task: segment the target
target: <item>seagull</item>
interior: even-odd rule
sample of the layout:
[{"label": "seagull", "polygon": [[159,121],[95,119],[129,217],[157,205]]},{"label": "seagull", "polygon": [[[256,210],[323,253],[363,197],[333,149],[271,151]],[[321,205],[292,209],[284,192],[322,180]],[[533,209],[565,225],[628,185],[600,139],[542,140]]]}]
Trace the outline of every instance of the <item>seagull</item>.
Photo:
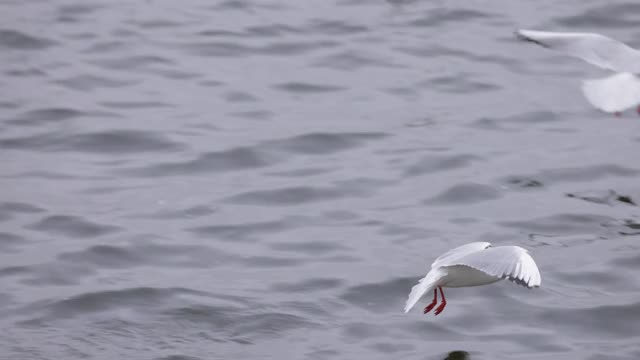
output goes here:
[{"label": "seagull", "polygon": [[[566,32],[552,32],[528,30],[517,30],[516,35],[521,39],[535,43],[544,47],[563,52],[571,56],[579,58],[591,64],[617,73],[604,78],[584,80],[582,86],[583,93],[589,102],[595,107],[605,112],[620,115],[622,111],[640,104],[640,57],[640,51],[630,47],[623,43],[599,34],[592,33]],[[640,115],[640,106],[636,109]]]},{"label": "seagull", "polygon": [[539,287],[541,283],[541,277],[537,265],[526,249],[516,246],[503,246],[493,247],[489,242],[474,242],[450,250],[436,259],[431,266],[431,270],[411,290],[404,309],[405,313],[409,312],[424,295],[433,290],[433,301],[425,307],[423,313],[427,314],[437,305],[437,290],[440,291],[442,302],[433,314],[439,315],[444,309],[447,303],[443,292],[442,287],[469,287],[490,284],[503,279],[508,279],[527,288]]}]

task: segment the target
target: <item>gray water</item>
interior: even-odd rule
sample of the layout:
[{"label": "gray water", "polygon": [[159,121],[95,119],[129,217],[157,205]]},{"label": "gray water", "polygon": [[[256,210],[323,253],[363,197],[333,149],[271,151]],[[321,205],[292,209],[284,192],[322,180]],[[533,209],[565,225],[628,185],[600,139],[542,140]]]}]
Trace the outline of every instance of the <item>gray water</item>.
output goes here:
[{"label": "gray water", "polygon": [[[601,32],[640,47],[640,4],[633,1],[420,1],[416,0],[264,1],[39,1],[0,1],[0,328],[0,356],[8,359],[640,359],[640,220],[636,204],[640,199],[640,118],[631,110],[619,118],[593,110],[579,92],[580,79],[604,75],[589,65],[514,38],[516,28]],[[506,281],[483,287],[446,290],[448,306],[441,315],[402,312],[407,293],[438,255],[449,249],[474,240],[527,247],[539,265],[543,287],[531,291]]]}]

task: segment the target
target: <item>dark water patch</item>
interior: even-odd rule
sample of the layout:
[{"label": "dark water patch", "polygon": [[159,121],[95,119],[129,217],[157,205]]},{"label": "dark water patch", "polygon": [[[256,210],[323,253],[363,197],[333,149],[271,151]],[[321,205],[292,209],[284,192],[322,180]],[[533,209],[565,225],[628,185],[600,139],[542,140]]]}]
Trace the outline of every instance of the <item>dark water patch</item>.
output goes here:
[{"label": "dark water patch", "polygon": [[366,133],[312,133],[299,135],[288,138],[266,142],[264,145],[268,148],[288,153],[293,153],[309,155],[319,155],[330,154],[361,146],[368,142],[381,139],[386,138],[389,134],[376,132]]},{"label": "dark water patch", "polygon": [[416,163],[408,167],[405,172],[406,176],[415,176],[460,168],[468,166],[475,161],[480,160],[477,156],[465,154],[461,155],[426,156]]},{"label": "dark water patch", "polygon": [[132,72],[151,69],[156,66],[175,66],[176,64],[172,61],[164,57],[153,55],[134,55],[130,56],[121,56],[116,58],[100,60],[93,60],[91,63],[102,68],[112,70],[116,70],[128,72]]},{"label": "dark water patch", "polygon": [[298,94],[326,93],[331,92],[335,92],[345,90],[345,88],[341,86],[316,84],[300,82],[290,82],[278,84],[272,86],[276,89]]},{"label": "dark water patch", "polygon": [[417,282],[418,278],[399,278],[388,281],[354,286],[348,288],[340,297],[345,301],[351,304],[371,312],[390,311],[401,311],[406,297],[407,289],[410,289]]},{"label": "dark water patch", "polygon": [[270,111],[266,110],[251,110],[247,111],[243,111],[231,112],[226,115],[240,118],[244,118],[254,120],[268,120],[274,117],[274,113]]},{"label": "dark water patch", "polygon": [[480,21],[493,18],[493,16],[487,12],[468,9],[451,9],[435,8],[421,15],[419,19],[413,20],[405,24],[411,27],[417,27],[438,28],[444,26],[448,23],[466,23],[471,22],[476,23]]},{"label": "dark water patch", "polygon": [[232,334],[236,336],[240,335],[247,336],[251,338],[261,338],[265,337],[270,338],[276,337],[283,333],[298,330],[314,328],[319,327],[315,323],[300,316],[279,312],[270,312],[266,313],[259,313],[241,317],[234,327]]},{"label": "dark water patch", "polygon": [[172,151],[181,150],[183,146],[170,140],[163,134],[146,131],[134,130],[121,130],[116,129],[100,132],[77,134],[48,133],[18,138],[0,139],[0,148],[40,151],[68,151],[88,153],[113,154],[123,154],[147,152]]},{"label": "dark water patch", "polygon": [[183,23],[172,21],[164,19],[153,19],[151,20],[135,21],[132,23],[143,29],[156,29],[173,28],[180,27],[184,25]]},{"label": "dark water patch", "polygon": [[8,267],[4,267],[0,268],[0,277],[6,277],[16,275],[20,275],[27,274],[31,272],[31,268],[28,266],[6,266]]},{"label": "dark water patch", "polygon": [[202,76],[202,74],[191,72],[173,69],[149,69],[149,73],[158,75],[165,78],[169,79],[184,80],[188,80],[198,78]]},{"label": "dark water patch", "polygon": [[301,30],[306,33],[327,35],[332,36],[351,35],[364,33],[370,30],[367,26],[345,22],[338,20],[318,20],[313,21],[312,23],[304,26]]},{"label": "dark water patch", "polygon": [[341,287],[344,283],[343,280],[332,278],[311,278],[299,282],[291,283],[279,282],[274,284],[270,287],[271,291],[283,292],[284,293],[298,292],[307,293],[317,291],[321,291],[333,289]]},{"label": "dark water patch", "polygon": [[513,189],[513,188],[525,190],[538,189],[542,188],[545,184],[543,182],[531,177],[523,176],[509,176],[500,180],[500,182],[506,184],[509,188]]},{"label": "dark water patch", "polygon": [[301,177],[312,177],[316,175],[325,174],[331,172],[336,169],[324,168],[303,168],[300,169],[285,171],[270,172],[269,175],[273,176],[284,177],[294,177],[292,178]]},{"label": "dark water patch", "polygon": [[210,79],[208,80],[203,80],[198,83],[200,85],[210,87],[219,87],[225,85],[225,83],[221,81],[217,80]]},{"label": "dark water patch", "polygon": [[138,168],[123,170],[122,172],[126,174],[146,177],[165,176],[186,175],[184,176],[206,173],[226,172],[244,170],[269,166],[282,161],[282,156],[259,150],[259,147],[238,147],[227,150],[205,153],[193,160],[187,161],[161,163],[154,165]]},{"label": "dark water patch", "polygon": [[70,89],[81,91],[93,91],[97,89],[108,88],[119,88],[135,84],[139,81],[123,80],[115,80],[99,76],[84,74],[76,75],[63,79],[54,82]]},{"label": "dark water patch", "polygon": [[176,210],[163,210],[152,213],[154,214],[147,215],[141,216],[146,218],[161,219],[192,219],[211,215],[215,213],[218,209],[203,205],[196,205],[198,206],[189,207],[184,209]]},{"label": "dark water patch", "polygon": [[184,268],[201,267],[212,267],[226,263],[234,258],[229,254],[223,254],[205,246],[197,245],[179,245],[151,243],[137,244],[117,246],[113,245],[95,245],[81,251],[63,253],[58,255],[58,259],[75,264],[84,264],[102,268],[128,268],[142,266],[172,266]]},{"label": "dark water patch", "polygon": [[272,234],[288,230],[294,228],[297,224],[284,220],[278,221],[253,222],[234,224],[229,224],[211,225],[188,228],[187,230],[205,238],[210,238],[215,240],[238,241],[254,241],[259,240],[262,235]]},{"label": "dark water patch", "polygon": [[81,264],[46,263],[24,266],[19,266],[17,270],[13,275],[22,278],[18,281],[22,284],[30,286],[68,286],[77,285],[84,279],[95,274],[95,269]]},{"label": "dark water patch", "polygon": [[303,263],[302,259],[292,258],[275,257],[269,256],[253,256],[242,259],[242,263],[247,267],[254,268],[266,268],[289,267],[294,266]]},{"label": "dark water patch", "polygon": [[178,355],[167,355],[169,356],[165,356],[154,358],[154,360],[204,360],[204,358],[194,357],[196,356]]},{"label": "dark water patch", "polygon": [[400,242],[408,240],[427,239],[437,235],[434,231],[424,227],[414,226],[410,226],[394,224],[385,224],[380,228],[379,233],[384,236],[387,237],[395,238],[394,241],[400,241]]},{"label": "dark water patch", "polygon": [[58,235],[66,236],[76,238],[82,238],[103,236],[114,232],[121,231],[120,227],[111,225],[107,225],[95,223],[78,216],[62,215],[52,215],[30,225],[26,226],[26,228],[40,231],[48,233]]},{"label": "dark water patch", "polygon": [[608,28],[637,28],[640,24],[640,17],[636,15],[640,13],[640,4],[628,2],[619,4],[608,4],[603,6],[591,7],[575,15],[554,17],[553,21],[556,23],[566,27],[579,29]]},{"label": "dark water patch", "polygon": [[25,68],[21,69],[13,69],[7,70],[3,73],[5,74],[12,77],[17,77],[21,78],[34,77],[34,78],[39,77],[44,77],[47,73],[44,71],[40,69],[32,68]]},{"label": "dark water patch", "polygon": [[237,42],[204,42],[188,44],[184,46],[185,50],[194,55],[209,57],[247,57],[259,55],[282,56],[290,56],[306,54],[317,50],[335,47],[339,45],[337,41],[319,40],[312,42],[275,42],[260,46],[255,46],[243,45]]},{"label": "dark water patch", "polygon": [[493,187],[487,185],[472,183],[464,183],[453,186],[432,198],[428,199],[424,201],[425,204],[448,205],[469,204],[492,200],[500,198],[502,194],[500,191]]},{"label": "dark water patch", "polygon": [[87,54],[96,54],[111,53],[116,52],[119,50],[124,50],[128,45],[128,43],[123,41],[96,41],[91,44],[85,49],[81,52]]},{"label": "dark water patch", "polygon": [[68,150],[88,152],[117,154],[146,152],[167,151],[174,151],[182,148],[183,146],[168,139],[164,135],[147,131],[131,130],[112,130],[100,132],[74,135],[69,137],[67,144]]},{"label": "dark water patch", "polygon": [[164,108],[173,107],[173,105],[164,102],[156,101],[105,101],[99,103],[106,107],[120,110],[125,109],[147,109]]},{"label": "dark water patch", "polygon": [[93,4],[72,4],[68,5],[63,5],[58,8],[58,12],[63,15],[68,16],[81,16],[94,14],[97,10],[103,9],[103,5]]},{"label": "dark water patch", "polygon": [[588,202],[612,206],[621,204],[625,204],[633,206],[638,206],[629,195],[621,195],[612,190],[606,191],[585,191],[573,193],[569,193],[565,194],[566,197],[573,198]]},{"label": "dark water patch", "polygon": [[619,235],[628,236],[633,236],[640,235],[640,223],[639,223],[634,220],[628,219],[624,219],[620,225],[615,225],[614,223],[613,227],[618,229],[618,233]]},{"label": "dark water patch", "polygon": [[32,126],[52,124],[59,123],[68,120],[83,116],[87,116],[91,114],[85,112],[66,107],[64,108],[50,108],[28,111],[18,116],[17,118],[8,121],[6,123],[24,126]]},{"label": "dark water patch", "polygon": [[532,124],[545,124],[563,121],[564,117],[559,117],[556,113],[545,111],[534,111],[521,114],[504,117],[483,117],[470,123],[470,127],[487,130],[514,131],[519,131],[524,130],[521,125]]},{"label": "dark water patch", "polygon": [[278,189],[251,191],[245,192],[226,198],[226,201],[237,204],[272,206],[282,206],[301,205],[307,203],[325,201],[348,197],[361,197],[365,196],[370,192],[362,189],[340,187],[324,187],[298,186],[293,186]]},{"label": "dark water patch", "polygon": [[270,244],[270,248],[274,250],[308,254],[309,255],[318,255],[342,251],[349,249],[343,245],[337,243],[324,241],[314,241],[312,242],[305,242],[283,243],[278,243]]},{"label": "dark water patch", "polygon": [[313,62],[314,66],[339,70],[350,71],[371,67],[396,68],[401,66],[390,61],[385,60],[372,55],[367,55],[350,50],[346,50],[330,55],[321,58]]},{"label": "dark water patch", "polygon": [[[617,267],[636,269],[640,269],[640,254],[637,254],[637,255],[617,257],[617,258],[611,260],[610,263]],[[640,229],[640,224],[638,224],[639,226],[639,231]]]},{"label": "dark water patch", "polygon": [[415,47],[399,46],[394,48],[394,50],[413,56],[421,58],[427,58],[432,59],[436,57],[446,57],[461,58],[474,63],[485,63],[499,65],[499,66],[514,69],[520,69],[521,66],[519,62],[509,57],[497,55],[487,55],[465,50],[459,48],[447,47],[440,45],[424,45],[426,46]]},{"label": "dark water patch", "polygon": [[10,251],[14,249],[19,246],[27,244],[27,240],[22,236],[6,232],[0,232],[0,250],[6,251]]},{"label": "dark water patch", "polygon": [[195,323],[203,323],[212,325],[218,328],[223,328],[233,326],[235,318],[238,316],[239,310],[236,306],[228,306],[197,304],[191,304],[188,306],[175,308],[163,312],[168,316],[173,321]]},{"label": "dark water patch", "polygon": [[471,75],[462,73],[459,73],[455,75],[444,75],[430,78],[430,79],[420,83],[419,86],[426,89],[434,89],[443,92],[453,94],[467,94],[479,92],[486,92],[498,90],[502,87],[489,83],[471,79]]},{"label": "dark water patch", "polygon": [[368,345],[368,347],[377,352],[383,354],[397,354],[397,353],[410,351],[415,349],[414,346],[407,343],[399,343],[381,342],[377,342],[372,344]]},{"label": "dark water patch", "polygon": [[22,50],[39,50],[48,48],[57,44],[55,41],[41,37],[38,37],[14,30],[8,29],[0,29],[0,49],[5,49],[9,50],[13,49]]},{"label": "dark water patch", "polygon": [[183,288],[164,288],[142,287],[129,288],[91,292],[87,292],[77,295],[72,296],[66,299],[54,301],[46,305],[45,310],[48,310],[49,316],[53,319],[70,318],[95,313],[124,308],[137,310],[135,312],[147,313],[153,310],[171,303],[177,297],[183,295],[193,295],[198,296],[203,294],[200,292]]},{"label": "dark water patch", "polygon": [[515,178],[534,179],[545,184],[551,184],[561,182],[586,182],[593,181],[607,177],[632,177],[638,175],[640,171],[634,169],[613,164],[599,164],[580,167],[567,168],[547,169],[542,170],[535,174],[523,175],[512,175],[508,178]]},{"label": "dark water patch", "polygon": [[280,37],[285,35],[298,34],[303,30],[286,24],[268,24],[264,25],[250,26],[245,28],[244,31],[232,31],[219,29],[211,30],[206,30],[198,32],[197,35],[205,37],[236,37],[249,38],[272,37]]},{"label": "dark water patch", "polygon": [[607,216],[592,214],[556,214],[535,219],[520,221],[512,221],[500,222],[499,224],[503,226],[520,229],[524,231],[554,235],[591,234],[601,232],[604,230],[607,224],[616,220]]},{"label": "dark water patch", "polygon": [[[84,175],[74,175],[51,171],[27,171],[19,173],[8,175],[0,175],[0,178],[13,179],[27,179],[25,178],[34,179],[59,180],[106,180],[110,178],[104,176]],[[2,143],[0,140],[0,149]]]},{"label": "dark water patch", "polygon": [[39,207],[30,204],[18,202],[0,202],[0,220],[12,218],[15,214],[35,214],[45,212],[45,210]]},{"label": "dark water patch", "polygon": [[256,97],[248,93],[239,91],[233,91],[227,93],[223,95],[223,98],[227,101],[232,103],[249,102],[256,102],[260,100]]}]

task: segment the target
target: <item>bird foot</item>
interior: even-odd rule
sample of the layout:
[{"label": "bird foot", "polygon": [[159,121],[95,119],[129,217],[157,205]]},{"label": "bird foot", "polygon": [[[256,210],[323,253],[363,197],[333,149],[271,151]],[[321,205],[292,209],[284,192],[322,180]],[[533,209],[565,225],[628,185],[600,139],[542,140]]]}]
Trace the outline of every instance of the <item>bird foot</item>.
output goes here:
[{"label": "bird foot", "polygon": [[436,304],[436,302],[432,302],[432,303],[425,307],[423,313],[424,314],[426,314],[431,311]]},{"label": "bird foot", "polygon": [[441,313],[444,309],[446,305],[446,301],[444,302],[442,302],[440,306],[435,310],[434,315],[437,315]]},{"label": "bird foot", "polygon": [[[616,112],[613,114],[617,117],[621,117],[622,113],[623,112]],[[639,110],[640,112],[640,109]]]}]

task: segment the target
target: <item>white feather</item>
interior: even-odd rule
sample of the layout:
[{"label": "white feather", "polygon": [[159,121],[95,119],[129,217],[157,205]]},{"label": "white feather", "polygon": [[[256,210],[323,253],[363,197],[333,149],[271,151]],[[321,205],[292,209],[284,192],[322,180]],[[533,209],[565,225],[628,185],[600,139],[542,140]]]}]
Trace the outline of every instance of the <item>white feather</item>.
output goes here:
[{"label": "white feather", "polygon": [[414,305],[428,292],[434,289],[438,280],[446,273],[438,269],[430,271],[425,277],[419,280],[419,283],[413,286],[406,302],[404,309],[405,313],[409,312]]},{"label": "white feather", "polygon": [[640,103],[640,79],[634,74],[640,74],[640,51],[630,47],[623,43],[599,34],[586,33],[551,32],[528,30],[519,30],[515,33],[521,38],[551,49],[563,52],[571,56],[576,57],[596,66],[616,72],[617,74],[603,79],[585,80],[582,87],[583,92],[588,101],[595,107],[606,112],[620,112],[637,105]]}]

